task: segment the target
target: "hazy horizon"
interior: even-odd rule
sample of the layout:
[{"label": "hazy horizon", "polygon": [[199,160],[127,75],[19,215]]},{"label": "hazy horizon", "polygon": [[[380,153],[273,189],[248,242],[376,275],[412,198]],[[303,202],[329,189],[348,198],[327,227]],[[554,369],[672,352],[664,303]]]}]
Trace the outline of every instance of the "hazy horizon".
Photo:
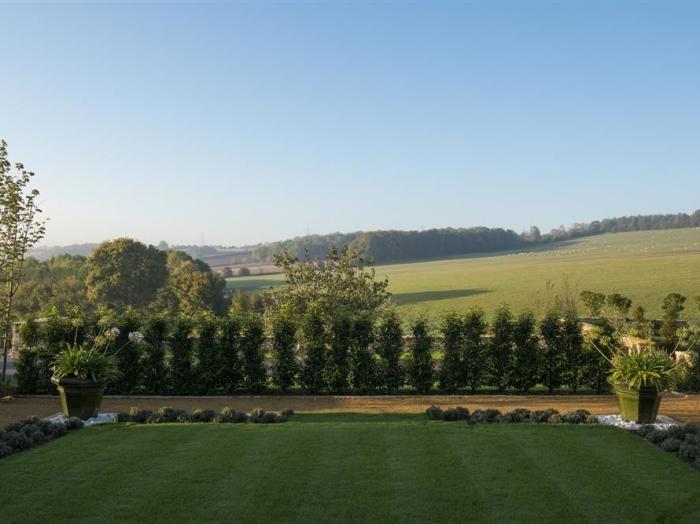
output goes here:
[{"label": "hazy horizon", "polygon": [[134,4],[2,4],[4,80],[0,85],[0,137],[8,141],[10,157],[34,171],[48,225],[44,246],[89,243],[126,235],[149,243],[243,245],[341,231],[487,226],[523,231],[536,224],[543,230],[614,216],[693,212],[700,192],[700,104],[696,101],[700,86],[700,4],[511,3],[507,4]]}]

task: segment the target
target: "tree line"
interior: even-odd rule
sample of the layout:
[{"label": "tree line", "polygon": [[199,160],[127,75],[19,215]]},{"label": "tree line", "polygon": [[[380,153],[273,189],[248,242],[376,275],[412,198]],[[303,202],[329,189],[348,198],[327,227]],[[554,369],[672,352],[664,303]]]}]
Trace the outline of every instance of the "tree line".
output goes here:
[{"label": "tree line", "polygon": [[533,226],[526,232],[518,233],[510,229],[480,227],[464,228],[439,228],[420,231],[391,230],[302,236],[287,240],[251,247],[251,259],[261,262],[271,262],[276,252],[285,251],[297,257],[304,257],[307,253],[311,258],[322,257],[331,246],[349,246],[374,263],[383,263],[522,249],[546,243],[608,233],[700,227],[700,209],[690,214],[684,213],[629,216],[602,219],[586,223],[577,223],[568,228],[562,226],[553,229],[548,233],[541,233],[539,227]]}]

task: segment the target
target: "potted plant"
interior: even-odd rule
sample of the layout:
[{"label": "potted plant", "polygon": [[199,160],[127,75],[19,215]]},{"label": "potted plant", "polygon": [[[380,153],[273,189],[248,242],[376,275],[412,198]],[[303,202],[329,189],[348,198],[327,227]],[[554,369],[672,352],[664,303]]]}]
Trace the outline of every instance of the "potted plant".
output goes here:
[{"label": "potted plant", "polygon": [[638,345],[636,349],[618,348],[608,360],[612,367],[608,380],[613,387],[616,394],[621,415],[624,420],[645,424],[653,423],[657,418],[662,392],[675,386],[680,377],[682,364],[677,363],[672,356],[649,345],[645,346]]},{"label": "potted plant", "polygon": [[[119,372],[115,355],[106,353],[110,342],[120,333],[114,327],[106,335],[97,336],[91,348],[77,343],[69,344],[55,359],[52,368],[53,375],[51,381],[56,385],[60,395],[62,407],[65,416],[86,419],[96,416],[101,405],[105,385],[119,376]],[[131,341],[133,333],[129,337]]]}]

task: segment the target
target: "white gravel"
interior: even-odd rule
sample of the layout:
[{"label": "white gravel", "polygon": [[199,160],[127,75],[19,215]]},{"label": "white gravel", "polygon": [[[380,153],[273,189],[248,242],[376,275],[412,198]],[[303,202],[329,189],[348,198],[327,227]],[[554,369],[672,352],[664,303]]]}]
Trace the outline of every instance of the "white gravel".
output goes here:
[{"label": "white gravel", "polygon": [[[117,419],[117,413],[98,413],[97,416],[83,421],[85,426],[90,426],[100,424],[111,423],[115,423]],[[68,419],[63,413],[58,413],[45,419],[52,423],[65,424]]]},{"label": "white gravel", "polygon": [[[633,422],[624,421],[619,414],[612,414],[610,415],[597,415],[598,421],[601,424],[614,426],[629,430],[636,430],[644,425]],[[671,427],[681,425],[678,421],[665,416],[659,415],[653,425],[655,429],[663,430],[668,429]]]}]

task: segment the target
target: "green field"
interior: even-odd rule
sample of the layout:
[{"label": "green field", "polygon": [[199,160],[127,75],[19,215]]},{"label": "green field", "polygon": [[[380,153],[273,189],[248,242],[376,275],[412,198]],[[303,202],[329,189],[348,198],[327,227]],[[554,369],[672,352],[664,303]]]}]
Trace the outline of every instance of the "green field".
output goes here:
[{"label": "green field", "polygon": [[65,522],[200,522],[204,521],[281,522],[464,522],[564,522],[699,522],[700,474],[675,457],[622,430],[596,426],[498,425],[428,422],[424,415],[330,415],[298,415],[285,425],[113,425],[87,429],[0,462],[0,508],[2,523]]},{"label": "green field", "polygon": [[[477,305],[489,311],[504,303],[517,311],[529,309],[539,315],[545,310],[552,295],[560,290],[565,278],[576,293],[588,289],[605,293],[618,292],[632,298],[635,304],[642,304],[651,316],[659,318],[661,314],[660,304],[666,294],[676,291],[691,298],[700,294],[700,228],[609,234],[553,244],[538,251],[503,253],[462,258],[378,266],[377,275],[389,277],[390,290],[403,316],[410,319],[423,314],[434,320],[449,310],[464,310]],[[282,275],[265,275],[230,279],[229,287],[250,292],[282,284]],[[685,318],[697,318],[700,314],[694,303],[687,303]],[[548,282],[555,287],[548,291]]]}]

